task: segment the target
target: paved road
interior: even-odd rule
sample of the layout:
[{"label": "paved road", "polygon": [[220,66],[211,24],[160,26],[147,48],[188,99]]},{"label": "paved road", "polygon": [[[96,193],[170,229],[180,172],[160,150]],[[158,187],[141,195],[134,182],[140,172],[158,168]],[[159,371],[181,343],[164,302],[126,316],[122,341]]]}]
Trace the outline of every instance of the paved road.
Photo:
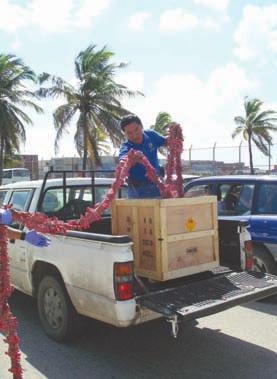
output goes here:
[{"label": "paved road", "polygon": [[[24,378],[29,379],[49,378],[54,379],[126,379],[156,378],[231,379],[241,378],[246,379],[277,379],[277,298],[264,302],[252,303],[247,306],[235,308],[200,320],[197,326],[191,324],[183,325],[177,341],[170,336],[169,327],[165,322],[159,320],[136,327],[127,329],[118,329],[96,322],[90,322],[85,336],[71,344],[65,345],[58,344],[48,339],[41,330],[34,301],[26,296],[16,293],[11,300],[12,309],[20,321],[19,331],[21,339],[22,364],[25,371]],[[9,361],[4,354],[6,347],[0,335],[0,379],[10,379],[12,375],[8,374]]]}]

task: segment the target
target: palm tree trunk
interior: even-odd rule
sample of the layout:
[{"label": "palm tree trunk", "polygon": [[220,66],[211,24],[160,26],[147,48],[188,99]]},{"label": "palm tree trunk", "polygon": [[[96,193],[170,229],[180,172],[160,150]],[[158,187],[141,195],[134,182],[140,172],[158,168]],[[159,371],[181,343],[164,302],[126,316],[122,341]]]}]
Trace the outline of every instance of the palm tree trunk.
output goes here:
[{"label": "palm tree trunk", "polygon": [[0,137],[0,185],[2,185],[3,170],[4,160],[4,140],[2,134]]},{"label": "palm tree trunk", "polygon": [[254,174],[253,159],[252,150],[251,139],[251,135],[249,135],[248,143],[249,155],[249,156],[250,172],[252,176]]},{"label": "palm tree trunk", "polygon": [[[84,144],[84,149],[83,156],[82,169],[85,170],[86,170],[87,162],[88,151],[87,144],[87,126],[85,121],[84,130],[83,136],[84,140],[83,142]],[[85,115],[85,119],[86,121],[86,117]]]}]

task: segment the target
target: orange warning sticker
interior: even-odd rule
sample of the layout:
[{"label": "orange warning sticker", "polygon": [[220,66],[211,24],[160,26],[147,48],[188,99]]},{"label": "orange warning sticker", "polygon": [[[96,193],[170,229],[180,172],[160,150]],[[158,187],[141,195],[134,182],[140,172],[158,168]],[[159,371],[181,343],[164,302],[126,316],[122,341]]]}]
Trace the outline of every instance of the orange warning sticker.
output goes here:
[{"label": "orange warning sticker", "polygon": [[185,227],[189,232],[190,230],[190,232],[194,230],[196,226],[196,224],[195,220],[191,217],[189,217],[185,222]]}]

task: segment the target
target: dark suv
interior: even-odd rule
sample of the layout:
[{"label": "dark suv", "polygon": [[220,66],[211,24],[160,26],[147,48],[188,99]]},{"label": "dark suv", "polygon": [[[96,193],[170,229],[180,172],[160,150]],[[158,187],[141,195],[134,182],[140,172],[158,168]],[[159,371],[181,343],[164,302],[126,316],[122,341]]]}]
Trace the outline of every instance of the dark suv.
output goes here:
[{"label": "dark suv", "polygon": [[255,269],[258,271],[262,271],[274,274],[277,274],[277,176],[255,176],[238,175],[234,176],[223,176],[207,177],[193,180],[184,186],[185,197],[189,197],[207,195],[217,195],[218,215],[231,218],[241,216],[249,221],[249,230],[251,234],[253,242]]}]

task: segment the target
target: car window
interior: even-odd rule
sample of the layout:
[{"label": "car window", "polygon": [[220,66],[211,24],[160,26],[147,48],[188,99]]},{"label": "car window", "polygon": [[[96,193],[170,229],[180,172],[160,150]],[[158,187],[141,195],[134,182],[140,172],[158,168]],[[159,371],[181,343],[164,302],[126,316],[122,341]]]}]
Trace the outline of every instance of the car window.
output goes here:
[{"label": "car window", "polygon": [[8,179],[12,178],[12,170],[6,170],[8,171],[3,171],[3,176],[2,177],[6,179]]},{"label": "car window", "polygon": [[4,200],[7,193],[7,191],[0,191],[0,205],[1,207],[4,203]]},{"label": "car window", "polygon": [[119,189],[119,197],[122,198],[128,198],[128,190],[126,186],[122,187]]},{"label": "car window", "polygon": [[241,187],[241,189],[238,201],[235,208],[235,213],[238,215],[246,215],[251,214],[251,211],[253,202],[254,188],[254,184],[246,184]]},{"label": "car window", "polygon": [[185,192],[184,197],[191,197],[204,196],[211,195],[212,193],[212,185],[208,184],[196,184],[191,187]]},{"label": "car window", "polygon": [[[93,204],[92,186],[83,186],[81,187],[66,187],[66,200],[64,204],[63,192],[63,188],[59,187],[48,189],[45,193],[42,202],[40,210],[45,213],[51,217],[54,216],[62,220],[79,219],[81,215],[85,214],[86,208]],[[95,186],[95,203],[99,203],[105,198],[107,194],[110,189],[110,185]],[[109,208],[104,211],[103,215],[108,217],[111,213],[111,209]]]},{"label": "car window", "polygon": [[29,170],[13,170],[13,176],[16,177],[29,177],[30,173],[29,174]]},{"label": "car window", "polygon": [[[17,190],[12,192],[11,198],[9,200],[9,204],[13,204],[12,205],[15,210],[22,211],[27,211],[28,209],[29,202],[32,195],[32,190]],[[11,225],[12,227],[17,229],[21,228],[22,225],[15,221],[13,221]]]},{"label": "car window", "polygon": [[207,195],[213,195],[217,196],[217,206],[219,215],[246,215],[251,213],[253,199],[254,189],[254,184],[234,183],[217,183],[217,186],[215,183],[195,184],[193,185],[185,192],[184,197],[191,197]]},{"label": "car window", "polygon": [[13,208],[20,211],[24,211],[27,210],[28,202],[31,192],[30,190],[19,190],[17,191],[13,191],[12,195],[9,201],[9,203],[13,205]]},{"label": "car window", "polygon": [[217,194],[218,200],[218,213],[221,215],[246,215],[251,213],[253,199],[254,189],[254,184],[230,183],[223,183],[218,186]]},{"label": "car window", "polygon": [[[63,193],[62,188],[53,188],[55,189],[51,189],[47,190],[43,198],[41,207],[40,211],[47,213],[56,212],[60,210],[63,206]],[[67,192],[67,199],[68,197],[68,190]]]},{"label": "car window", "polygon": [[265,213],[270,214],[277,214],[277,182],[276,184],[272,183],[265,183],[260,185],[258,193],[257,202],[257,213],[261,213],[261,214]]}]

